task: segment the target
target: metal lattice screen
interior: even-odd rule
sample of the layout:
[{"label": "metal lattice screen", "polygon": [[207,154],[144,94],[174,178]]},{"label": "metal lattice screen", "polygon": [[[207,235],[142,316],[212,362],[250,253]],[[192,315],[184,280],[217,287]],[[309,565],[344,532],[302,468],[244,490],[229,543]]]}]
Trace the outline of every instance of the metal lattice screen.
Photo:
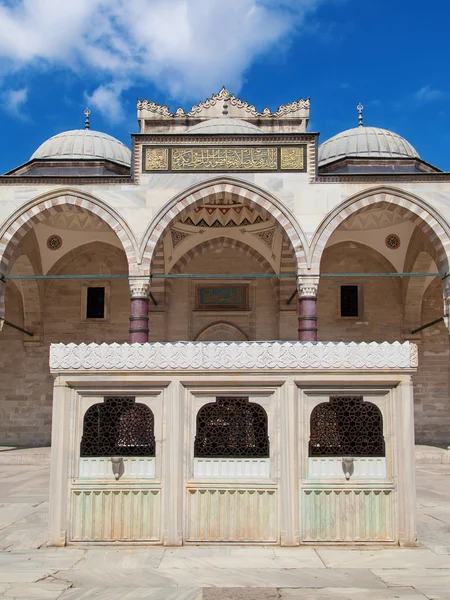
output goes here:
[{"label": "metal lattice screen", "polygon": [[154,416],[150,408],[144,404],[136,403],[134,397],[105,397],[103,403],[96,404],[89,408],[85,414],[83,426],[83,433],[80,450],[80,457],[97,456],[155,456]]},{"label": "metal lattice screen", "polygon": [[312,410],[310,423],[311,427],[309,446],[309,456],[313,457],[326,456],[336,456],[385,457],[385,444],[383,434],[383,422],[381,413],[377,406],[368,402],[364,402],[362,396],[330,397],[330,402],[321,403]]},{"label": "metal lattice screen", "polygon": [[245,457],[250,458],[269,457],[269,444],[267,415],[262,406],[249,402],[249,397],[218,397],[215,402],[207,404],[200,409],[197,416],[197,427],[195,440],[194,453],[196,457],[219,457],[234,458]]}]

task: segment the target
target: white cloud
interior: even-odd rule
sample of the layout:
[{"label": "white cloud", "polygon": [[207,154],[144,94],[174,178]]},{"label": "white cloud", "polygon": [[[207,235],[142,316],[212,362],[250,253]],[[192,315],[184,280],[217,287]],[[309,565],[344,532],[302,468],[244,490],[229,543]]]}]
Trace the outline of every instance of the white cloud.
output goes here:
[{"label": "white cloud", "polygon": [[100,85],[90,96],[91,102],[98,106],[105,102],[111,102],[117,118],[120,114],[120,95],[131,83],[142,85],[151,80],[162,90],[179,99],[206,97],[224,85],[235,91],[239,91],[246,71],[253,61],[267,51],[277,52],[277,47],[291,35],[302,31],[306,17],[321,4],[331,0],[209,0],[78,0],[71,2],[56,0],[0,0],[0,44],[1,74],[7,74],[30,66],[40,69],[56,67],[68,68],[78,71],[87,71]]},{"label": "white cloud", "polygon": [[5,111],[14,116],[22,119],[26,118],[22,110],[22,109],[28,98],[28,89],[25,87],[18,90],[10,89],[2,92],[1,97],[1,102],[3,107]]},{"label": "white cloud", "polygon": [[415,92],[414,96],[415,100],[420,103],[424,103],[428,102],[442,98],[444,94],[441,90],[433,89],[430,85],[426,85],[421,88]]},{"label": "white cloud", "polygon": [[91,95],[85,94],[86,102],[89,108],[95,108],[101,113],[108,117],[111,121],[116,123],[122,121],[124,117],[121,99],[121,94],[126,88],[125,84],[114,83],[98,86]]}]

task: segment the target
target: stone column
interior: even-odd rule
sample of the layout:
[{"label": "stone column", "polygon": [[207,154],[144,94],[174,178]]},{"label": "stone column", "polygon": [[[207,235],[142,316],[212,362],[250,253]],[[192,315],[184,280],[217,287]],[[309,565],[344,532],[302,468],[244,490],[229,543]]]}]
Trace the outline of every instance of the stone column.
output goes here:
[{"label": "stone column", "polygon": [[450,330],[450,276],[443,280],[443,300],[444,320],[446,327]]},{"label": "stone column", "polygon": [[317,317],[316,312],[317,296],[319,281],[319,277],[308,277],[300,276],[297,278],[298,296],[298,337],[299,341],[317,341]]},{"label": "stone column", "polygon": [[130,280],[131,301],[130,316],[130,343],[144,343],[148,342],[148,334],[149,330],[148,323],[149,319],[148,314],[148,307],[150,288],[150,278],[136,278]]},{"label": "stone column", "polygon": [[0,332],[2,329],[4,324],[5,314],[6,291],[6,284],[5,280],[1,279],[0,280]]}]

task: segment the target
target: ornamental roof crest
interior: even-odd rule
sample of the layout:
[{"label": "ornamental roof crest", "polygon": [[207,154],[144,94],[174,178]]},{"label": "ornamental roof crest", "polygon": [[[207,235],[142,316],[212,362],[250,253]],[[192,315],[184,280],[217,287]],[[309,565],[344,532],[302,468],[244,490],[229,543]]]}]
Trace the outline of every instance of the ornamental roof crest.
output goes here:
[{"label": "ornamental roof crest", "polygon": [[183,108],[178,108],[173,114],[168,107],[146,100],[138,100],[137,106],[139,119],[184,119],[188,118],[203,119],[228,116],[245,120],[250,119],[269,119],[292,118],[309,119],[310,99],[301,99],[279,107],[277,111],[273,112],[268,108],[264,108],[262,112],[258,112],[255,107],[237,97],[222,86],[220,92],[192,107],[190,111],[185,112]]}]

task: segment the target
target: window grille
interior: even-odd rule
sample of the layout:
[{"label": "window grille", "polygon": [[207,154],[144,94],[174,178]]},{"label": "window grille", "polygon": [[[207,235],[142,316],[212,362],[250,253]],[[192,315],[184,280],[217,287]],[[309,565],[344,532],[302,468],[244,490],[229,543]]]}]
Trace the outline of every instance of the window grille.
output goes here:
[{"label": "window grille", "polygon": [[197,416],[197,427],[195,440],[194,453],[195,457],[217,457],[236,458],[245,457],[250,458],[269,457],[269,445],[267,415],[262,406],[249,402],[249,397],[218,397],[215,402],[207,404],[200,409]]},{"label": "window grille", "polygon": [[380,457],[385,457],[385,444],[383,434],[383,422],[381,413],[377,406],[368,402],[364,402],[362,396],[344,397],[336,396],[330,398],[329,402],[322,403],[315,407],[311,414],[311,429],[309,445],[309,457],[328,456],[343,457],[341,456]]},{"label": "window grille", "polygon": [[84,416],[83,431],[80,450],[80,457],[97,456],[155,456],[154,416],[150,408],[143,404],[136,403],[134,397],[105,397],[103,403],[96,404],[89,408]]}]

